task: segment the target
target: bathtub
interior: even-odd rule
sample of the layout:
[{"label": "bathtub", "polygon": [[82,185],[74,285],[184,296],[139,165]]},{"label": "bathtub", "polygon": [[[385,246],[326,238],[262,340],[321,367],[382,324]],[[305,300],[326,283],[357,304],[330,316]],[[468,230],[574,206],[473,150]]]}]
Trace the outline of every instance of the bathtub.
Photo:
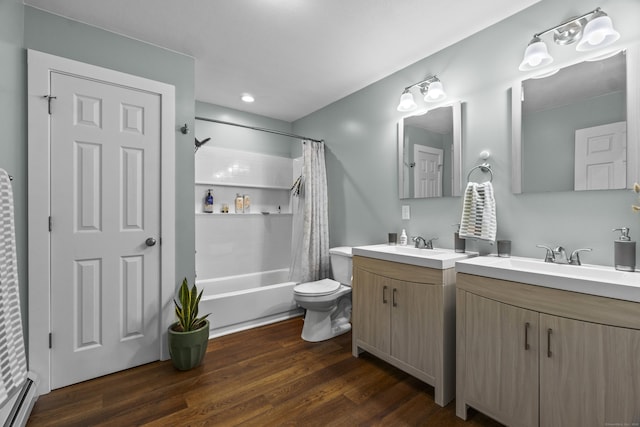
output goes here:
[{"label": "bathtub", "polygon": [[304,310],[299,308],[293,299],[293,288],[297,283],[288,281],[289,268],[255,273],[196,281],[197,287],[203,291],[199,310],[201,314],[210,313],[210,338],[216,337],[276,322],[302,315]]}]

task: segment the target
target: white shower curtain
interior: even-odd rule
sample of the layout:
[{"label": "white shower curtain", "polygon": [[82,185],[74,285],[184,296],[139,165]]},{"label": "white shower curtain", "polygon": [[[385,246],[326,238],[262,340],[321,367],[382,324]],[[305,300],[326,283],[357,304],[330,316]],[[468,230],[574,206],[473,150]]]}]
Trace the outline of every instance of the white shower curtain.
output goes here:
[{"label": "white shower curtain", "polygon": [[303,161],[301,178],[294,185],[293,191],[294,227],[293,231],[292,260],[290,271],[290,280],[298,283],[319,280],[329,277],[330,269],[328,224],[328,206],[326,171],[324,149],[324,143],[305,140],[303,144]]}]

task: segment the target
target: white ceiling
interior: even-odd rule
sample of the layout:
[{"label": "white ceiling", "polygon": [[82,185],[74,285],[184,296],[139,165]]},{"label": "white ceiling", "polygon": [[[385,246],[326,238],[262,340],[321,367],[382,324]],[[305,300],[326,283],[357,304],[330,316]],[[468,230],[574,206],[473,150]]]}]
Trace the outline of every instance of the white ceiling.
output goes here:
[{"label": "white ceiling", "polygon": [[[294,121],[430,55],[533,4],[540,0],[494,0],[488,1],[466,0],[328,0],[24,0],[25,4],[114,32],[195,57],[195,91],[197,100],[289,121]],[[252,94],[256,100],[253,104],[244,104],[239,97],[245,92]]]}]

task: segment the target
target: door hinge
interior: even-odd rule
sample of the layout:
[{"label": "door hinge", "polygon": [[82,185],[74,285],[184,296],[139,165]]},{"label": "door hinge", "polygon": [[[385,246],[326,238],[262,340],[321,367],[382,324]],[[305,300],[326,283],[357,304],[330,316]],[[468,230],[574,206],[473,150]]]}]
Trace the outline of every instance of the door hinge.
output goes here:
[{"label": "door hinge", "polygon": [[44,95],[43,98],[47,98],[48,104],[48,114],[51,115],[51,100],[53,99],[57,99],[57,97],[55,96],[48,95]]},{"label": "door hinge", "polygon": [[52,218],[50,215],[48,218],[48,231],[51,232],[52,230]]},{"label": "door hinge", "polygon": [[53,348],[52,347],[52,333],[50,332],[48,336],[49,344],[49,349]]}]

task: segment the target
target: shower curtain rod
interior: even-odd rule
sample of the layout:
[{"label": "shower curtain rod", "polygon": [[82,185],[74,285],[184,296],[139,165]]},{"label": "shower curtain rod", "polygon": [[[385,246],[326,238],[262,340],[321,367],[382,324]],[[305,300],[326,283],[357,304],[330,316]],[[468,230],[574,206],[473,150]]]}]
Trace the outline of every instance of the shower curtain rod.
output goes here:
[{"label": "shower curtain rod", "polygon": [[222,124],[251,129],[255,130],[284,136],[317,142],[324,142],[324,140],[320,140],[290,133],[276,130],[251,126],[230,122],[215,119],[211,119],[203,117],[196,116],[195,119],[200,120]]}]

